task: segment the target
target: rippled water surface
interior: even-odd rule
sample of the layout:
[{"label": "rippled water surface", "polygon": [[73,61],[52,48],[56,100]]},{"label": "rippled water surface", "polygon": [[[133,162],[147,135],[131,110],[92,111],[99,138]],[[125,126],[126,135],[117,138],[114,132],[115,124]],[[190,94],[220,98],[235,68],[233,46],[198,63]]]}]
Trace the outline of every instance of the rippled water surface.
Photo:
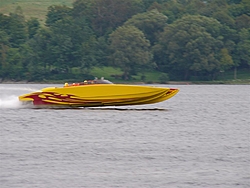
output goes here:
[{"label": "rippled water surface", "polygon": [[18,95],[34,91],[50,85],[6,84],[0,84],[0,188],[39,188],[58,187],[62,188],[129,187],[195,188],[199,187],[214,188],[250,188],[250,85],[186,85],[170,86],[179,88],[180,92],[169,100],[151,105],[120,107],[76,109],[36,109],[20,105],[17,99]]}]

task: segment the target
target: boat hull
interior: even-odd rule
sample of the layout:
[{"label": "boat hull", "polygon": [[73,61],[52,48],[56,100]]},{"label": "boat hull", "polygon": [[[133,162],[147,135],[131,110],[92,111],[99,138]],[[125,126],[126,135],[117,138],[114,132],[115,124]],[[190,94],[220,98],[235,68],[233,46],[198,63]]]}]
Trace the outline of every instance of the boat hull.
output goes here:
[{"label": "boat hull", "polygon": [[27,94],[19,96],[19,100],[23,102],[31,102],[35,105],[40,106],[79,107],[89,107],[112,106],[137,105],[150,104],[154,103],[161,102],[170,98],[177,94],[179,90],[175,89],[159,87],[142,86],[134,85],[112,84],[97,84],[95,85],[88,85],[68,87],[55,87],[45,88],[40,91]]}]

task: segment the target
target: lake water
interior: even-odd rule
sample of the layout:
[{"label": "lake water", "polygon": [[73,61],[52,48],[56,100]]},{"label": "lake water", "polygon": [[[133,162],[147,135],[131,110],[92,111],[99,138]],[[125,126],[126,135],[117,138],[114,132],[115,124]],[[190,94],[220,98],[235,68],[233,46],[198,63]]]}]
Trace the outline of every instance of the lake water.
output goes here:
[{"label": "lake water", "polygon": [[107,188],[111,187],[176,188],[250,188],[250,85],[160,85],[164,87],[176,87],[181,90],[177,95],[167,101],[150,105],[121,107],[76,109],[37,109],[21,106],[18,101],[18,95],[31,92],[51,85],[41,84],[0,84],[0,188],[95,188],[102,187]]}]

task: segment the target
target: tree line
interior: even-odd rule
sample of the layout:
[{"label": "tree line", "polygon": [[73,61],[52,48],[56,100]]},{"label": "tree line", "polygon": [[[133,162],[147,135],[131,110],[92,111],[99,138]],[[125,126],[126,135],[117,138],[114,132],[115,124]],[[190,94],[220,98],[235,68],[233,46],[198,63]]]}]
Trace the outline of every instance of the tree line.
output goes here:
[{"label": "tree line", "polygon": [[64,5],[56,5],[48,7],[46,19],[44,25],[36,18],[25,19],[21,7],[17,7],[14,13],[8,15],[0,14],[0,80],[17,80],[40,81],[44,79],[60,79],[71,78],[76,79],[90,76],[91,67],[111,66],[119,68],[123,72],[122,79],[129,80],[134,75],[149,70],[157,70],[171,80],[214,80],[220,73],[233,68],[236,74],[237,68],[250,68],[250,0],[135,0],[76,0],[70,8]]}]

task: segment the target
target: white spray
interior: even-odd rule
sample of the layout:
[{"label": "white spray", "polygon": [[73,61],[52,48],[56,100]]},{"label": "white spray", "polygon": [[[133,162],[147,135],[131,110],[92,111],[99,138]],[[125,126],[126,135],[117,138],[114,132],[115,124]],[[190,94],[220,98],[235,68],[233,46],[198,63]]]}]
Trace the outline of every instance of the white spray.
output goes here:
[{"label": "white spray", "polygon": [[12,95],[12,96],[1,97],[0,100],[0,108],[18,108],[22,107],[21,103],[18,99],[18,96],[16,96]]},{"label": "white spray", "polygon": [[0,109],[7,108],[25,108],[28,106],[21,105],[23,104],[19,101],[18,96],[27,92],[31,92],[36,90],[36,89],[17,87],[8,87],[2,85],[1,87],[0,85]]}]

